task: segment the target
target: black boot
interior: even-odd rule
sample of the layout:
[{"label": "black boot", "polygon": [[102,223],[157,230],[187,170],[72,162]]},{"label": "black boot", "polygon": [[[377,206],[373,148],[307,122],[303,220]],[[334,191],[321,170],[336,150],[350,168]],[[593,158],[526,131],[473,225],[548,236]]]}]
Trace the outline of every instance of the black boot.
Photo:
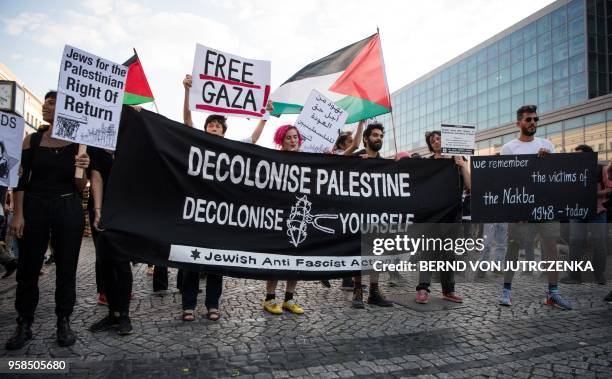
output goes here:
[{"label": "black boot", "polygon": [[385,298],[380,289],[376,286],[372,285],[370,291],[370,293],[368,299],[368,304],[375,305],[382,307],[389,307],[393,306],[393,303]]},{"label": "black boot", "polygon": [[22,348],[26,343],[28,341],[32,339],[32,333],[31,329],[32,321],[25,319],[21,317],[17,317],[17,327],[14,333],[11,337],[6,343],[5,348],[8,350],[16,350]]},{"label": "black boot", "polygon": [[131,321],[127,312],[121,312],[119,317],[118,320],[118,334],[123,336],[124,335],[128,335],[133,333],[133,328],[131,324]]},{"label": "black boot", "polygon": [[63,347],[75,345],[74,344],[76,340],[76,335],[72,329],[70,328],[69,319],[66,315],[58,318],[57,323],[57,342],[59,346]]},{"label": "black boot", "polygon": [[2,279],[10,277],[16,270],[17,268],[17,262],[15,259],[4,264],[5,269],[5,273],[2,277]]}]

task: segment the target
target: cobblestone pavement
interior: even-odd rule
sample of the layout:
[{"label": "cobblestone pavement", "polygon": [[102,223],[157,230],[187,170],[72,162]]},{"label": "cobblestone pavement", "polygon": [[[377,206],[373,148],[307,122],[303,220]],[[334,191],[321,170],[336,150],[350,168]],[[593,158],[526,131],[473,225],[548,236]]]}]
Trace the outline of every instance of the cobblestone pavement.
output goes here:
[{"label": "cobblestone pavement", "polygon": [[[339,290],[340,280],[333,280],[331,289],[324,288],[319,282],[304,282],[299,284],[296,298],[307,311],[301,316],[286,314],[275,316],[264,314],[260,304],[265,284],[260,281],[226,278],[221,306],[222,318],[217,322],[206,321],[202,307],[195,322],[187,323],[180,320],[180,295],[174,286],[176,270],[170,272],[171,292],[163,296],[152,294],[152,277],[146,275],[146,265],[134,266],[134,299],[130,310],[135,334],[119,338],[114,331],[92,334],[85,328],[106,314],[106,307],[97,305],[95,290],[94,255],[91,239],[84,238],[78,274],[78,297],[72,323],[78,334],[78,342],[68,349],[56,346],[53,296],[55,272],[53,266],[46,266],[47,273],[40,278],[41,297],[34,326],[34,339],[21,351],[4,351],[4,342],[14,330],[15,278],[0,280],[0,359],[16,357],[41,358],[67,358],[71,377],[168,377],[294,378],[299,377],[490,377],[612,377],[612,310],[602,299],[611,287],[592,284],[561,286],[561,292],[573,302],[575,310],[563,311],[544,306],[545,276],[517,274],[513,288],[514,307],[504,308],[497,305],[502,278],[490,273],[485,280],[473,281],[470,273],[459,277],[457,289],[465,298],[465,304],[454,306],[438,300],[421,309],[413,303],[415,275],[406,275],[406,284],[391,288],[381,280],[385,292],[404,304],[387,309],[367,305],[365,310],[350,309],[350,293]],[[439,285],[434,285],[432,296],[440,296]]]}]

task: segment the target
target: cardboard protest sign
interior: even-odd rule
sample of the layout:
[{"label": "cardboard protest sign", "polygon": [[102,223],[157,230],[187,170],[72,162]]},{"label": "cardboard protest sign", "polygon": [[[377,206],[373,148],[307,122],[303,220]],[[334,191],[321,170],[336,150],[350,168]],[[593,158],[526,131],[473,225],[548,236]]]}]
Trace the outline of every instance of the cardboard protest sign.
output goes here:
[{"label": "cardboard protest sign", "polygon": [[576,218],[584,220],[596,213],[597,162],[595,153],[574,153],[570,154],[552,154],[541,159],[534,155],[483,156],[471,158],[472,168],[471,218],[473,222],[512,222],[519,221],[542,222]]},{"label": "cardboard protest sign", "polygon": [[301,113],[295,123],[303,138],[302,151],[309,152],[322,153],[331,149],[338,136],[339,131],[345,123],[349,113],[342,109],[329,99],[316,90],[312,90],[303,108]]},{"label": "cardboard protest sign", "polygon": [[474,155],[476,127],[473,125],[461,125],[441,124],[441,142],[442,154],[453,155],[453,154],[462,155]]},{"label": "cardboard protest sign", "polygon": [[25,123],[22,117],[10,113],[0,112],[0,185],[8,187],[13,187],[17,186],[21,155],[22,145]]},{"label": "cardboard protest sign", "polygon": [[270,113],[265,109],[270,92],[270,78],[271,66],[269,61],[248,59],[209,48],[197,43],[192,74],[192,85],[189,95],[189,106],[191,110],[203,111],[231,116],[268,119]]},{"label": "cardboard protest sign", "polygon": [[127,74],[127,68],[120,64],[112,62],[66,44],[63,54],[60,71],[53,131],[52,137],[72,142],[114,150],[116,143]]}]

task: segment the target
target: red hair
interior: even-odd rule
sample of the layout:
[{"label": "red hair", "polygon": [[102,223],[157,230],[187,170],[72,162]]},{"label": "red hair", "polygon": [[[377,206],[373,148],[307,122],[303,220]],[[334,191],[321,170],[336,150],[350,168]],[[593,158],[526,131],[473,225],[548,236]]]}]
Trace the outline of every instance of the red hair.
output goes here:
[{"label": "red hair", "polygon": [[273,140],[275,145],[279,146],[277,147],[282,147],[282,144],[284,139],[286,135],[291,129],[295,129],[298,135],[298,146],[301,146],[302,142],[302,138],[301,134],[297,128],[295,126],[286,124],[288,125],[283,125],[277,128],[275,132]]}]

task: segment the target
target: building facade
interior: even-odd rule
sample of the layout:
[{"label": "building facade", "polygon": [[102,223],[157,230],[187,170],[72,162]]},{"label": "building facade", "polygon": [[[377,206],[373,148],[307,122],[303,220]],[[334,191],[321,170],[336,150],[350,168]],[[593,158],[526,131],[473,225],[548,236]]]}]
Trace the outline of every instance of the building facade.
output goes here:
[{"label": "building facade", "polygon": [[[378,117],[383,124],[389,127],[393,116],[398,151],[428,153],[424,136],[427,131],[439,129],[442,123],[474,124],[477,128],[477,156],[497,153],[504,143],[516,137],[516,110],[523,104],[537,104],[540,118],[538,136],[549,138],[555,145],[558,152],[571,151],[576,145],[584,143],[591,145],[599,154],[599,160],[612,160],[612,100],[612,0],[558,0],[438,68],[391,94],[394,113]],[[384,148],[384,156],[394,155],[395,147],[390,137]],[[393,137],[391,130],[387,127],[387,136]]]},{"label": "building facade", "polygon": [[25,130],[27,134],[34,132],[42,125],[45,124],[42,117],[42,107],[43,101],[37,96],[6,66],[0,62],[0,80],[8,80],[17,82],[17,84],[23,88],[25,93],[24,114],[23,116],[25,120]]}]

